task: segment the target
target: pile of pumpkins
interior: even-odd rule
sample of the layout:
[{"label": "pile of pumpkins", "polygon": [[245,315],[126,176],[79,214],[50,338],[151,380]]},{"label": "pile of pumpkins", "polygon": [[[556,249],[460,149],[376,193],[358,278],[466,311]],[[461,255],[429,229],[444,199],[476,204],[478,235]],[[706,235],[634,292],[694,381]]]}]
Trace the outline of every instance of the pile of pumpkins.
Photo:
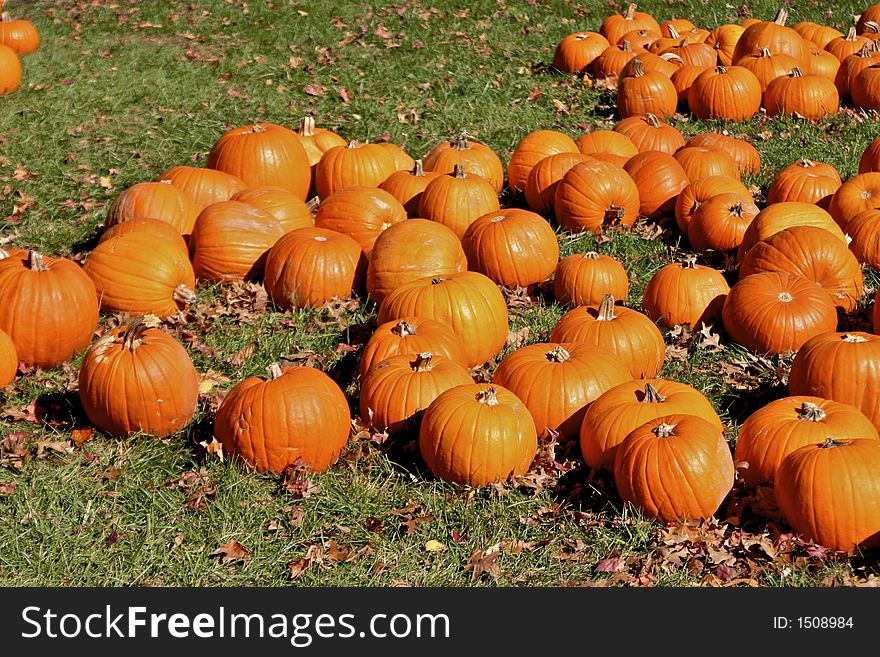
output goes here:
[{"label": "pile of pumpkins", "polygon": [[[686,137],[652,112],[623,118],[610,130],[591,131],[575,138],[554,130],[538,130],[521,138],[504,168],[498,154],[463,131],[416,160],[395,144],[352,142],[306,118],[296,130],[269,122],[233,128],[217,139],[203,167],[181,165],[122,191],[109,208],[103,234],[82,264],[17,248],[0,253],[0,386],[13,381],[18,362],[50,369],[85,349],[79,376],[79,397],[91,423],[110,434],[167,436],[182,430],[197,412],[198,374],[185,348],[160,325],[195,301],[199,283],[244,280],[261,282],[278,309],[320,307],[337,298],[364,295],[378,305],[378,326],[359,355],[358,414],[377,431],[417,435],[421,456],[436,478],[463,485],[484,486],[528,472],[542,440],[576,441],[589,468],[610,470],[621,498],[662,522],[713,516],[733,488],[738,460],[745,485],[773,485],[785,519],[807,538],[839,551],[876,546],[880,537],[880,334],[838,331],[837,314],[854,312],[863,295],[861,264],[880,264],[875,222],[880,221],[879,141],[862,155],[865,171],[845,182],[828,164],[803,159],[780,171],[761,210],[741,177],[759,170],[761,157],[749,142],[713,132]],[[227,453],[262,472],[277,473],[298,462],[320,473],[335,464],[351,435],[350,405],[339,384],[317,368],[269,366],[266,375],[240,381],[227,392],[214,416],[214,435]],[[745,419],[733,455],[724,438],[725,425],[704,394],[690,385],[660,377],[667,350],[660,328],[720,322],[731,339],[761,354],[796,352],[787,395]],[[629,278],[621,262],[596,251],[561,257],[555,228],[574,234],[671,216],[695,253],[661,268],[647,285],[639,311],[621,304],[629,296]],[[507,344],[510,317],[502,288],[526,287],[551,281],[557,301],[567,310],[544,341],[520,347],[501,358],[489,383],[474,383],[472,368],[494,362]],[[101,313],[126,314],[130,320],[93,341]],[[505,180],[521,207],[501,207],[498,197]]]},{"label": "pile of pumpkins", "polygon": [[743,121],[757,114],[762,107],[768,115],[787,114],[813,119],[838,112],[842,102],[864,109],[880,109],[880,4],[867,8],[845,34],[832,27],[805,20],[788,28],[788,11],[782,7],[773,20],[747,19],[706,29],[686,19],[675,18],[660,22],[631,3],[623,13],[606,17],[597,31],[581,31],[566,36],[556,46],[553,63],[559,71],[583,74],[588,84],[601,79],[617,87],[617,107],[621,117],[650,113],[662,118],[687,110],[697,118]]},{"label": "pile of pumpkins", "polygon": [[8,13],[3,11],[3,4],[0,0],[0,95],[12,92],[19,88],[22,77],[22,68],[20,56],[31,54],[38,49],[40,42],[39,32],[32,22],[22,19],[12,19]]}]

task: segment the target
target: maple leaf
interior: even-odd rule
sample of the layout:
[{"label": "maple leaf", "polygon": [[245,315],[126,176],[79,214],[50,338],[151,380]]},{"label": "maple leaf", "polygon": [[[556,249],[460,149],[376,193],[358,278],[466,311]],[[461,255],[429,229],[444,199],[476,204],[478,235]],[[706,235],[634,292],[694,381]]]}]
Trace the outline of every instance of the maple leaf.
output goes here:
[{"label": "maple leaf", "polygon": [[226,564],[234,561],[245,560],[251,556],[251,551],[235,539],[228,543],[221,545],[208,556],[220,556],[220,564]]},{"label": "maple leaf", "polygon": [[77,447],[80,447],[81,445],[92,437],[95,428],[90,426],[85,428],[76,429],[72,430],[71,439]]},{"label": "maple leaf", "polygon": [[488,574],[497,581],[501,574],[501,569],[497,561],[501,553],[499,542],[484,550],[475,550],[468,559],[465,566],[465,570],[471,570],[471,582],[476,582],[484,572]]},{"label": "maple leaf", "polygon": [[304,557],[296,561],[289,562],[288,565],[289,576],[291,580],[295,580],[300,579],[311,564],[311,559],[307,557]]}]

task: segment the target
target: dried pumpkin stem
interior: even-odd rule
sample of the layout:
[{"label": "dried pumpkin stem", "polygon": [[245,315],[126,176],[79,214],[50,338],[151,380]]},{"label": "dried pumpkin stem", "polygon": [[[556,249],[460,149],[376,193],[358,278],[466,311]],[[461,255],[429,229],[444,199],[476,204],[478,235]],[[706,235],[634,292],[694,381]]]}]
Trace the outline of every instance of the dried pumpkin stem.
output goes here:
[{"label": "dried pumpkin stem", "polygon": [[300,120],[299,133],[300,136],[310,137],[314,136],[315,125],[315,121],[313,117],[309,116],[305,116]]},{"label": "dried pumpkin stem", "polygon": [[419,159],[414,161],[414,165],[411,174],[418,177],[424,177],[425,173],[423,165],[423,160]]},{"label": "dried pumpkin stem", "polygon": [[823,449],[827,449],[850,445],[852,441],[845,440],[843,441],[838,441],[834,439],[829,437],[819,448]]},{"label": "dried pumpkin stem", "polygon": [[267,368],[266,373],[266,377],[267,381],[272,381],[276,380],[282,376],[283,372],[280,365],[277,363],[271,363]]},{"label": "dried pumpkin stem", "polygon": [[781,7],[778,11],[774,20],[776,24],[784,26],[789,16],[789,12],[785,7]]},{"label": "dried pumpkin stem", "polygon": [[263,125],[257,124],[253,124],[251,127],[251,133],[257,134],[260,133],[266,132],[267,130]]},{"label": "dried pumpkin stem", "polygon": [[140,344],[143,333],[149,328],[145,316],[141,315],[130,319],[122,334],[122,340],[123,348],[128,350],[134,352]]},{"label": "dried pumpkin stem", "polygon": [[632,77],[644,77],[645,73],[642,61],[637,58],[632,60],[633,69],[632,67]]},{"label": "dried pumpkin stem", "polygon": [[28,267],[30,271],[37,272],[48,271],[49,269],[45,262],[44,256],[36,251],[29,251],[28,256]]},{"label": "dried pumpkin stem", "polygon": [[[669,34],[670,38],[675,39],[680,39],[680,34],[674,26],[670,24],[667,27]],[[685,40],[681,45],[685,45],[687,40]]]},{"label": "dried pumpkin stem", "polygon": [[401,337],[406,337],[410,335],[416,335],[417,331],[416,327],[404,320],[400,320],[398,324],[391,329],[391,333],[392,333]]},{"label": "dried pumpkin stem", "polygon": [[843,342],[856,343],[865,342],[867,341],[865,337],[860,335],[845,333],[842,338]]},{"label": "dried pumpkin stem", "polygon": [[633,20],[634,16],[637,9],[637,3],[630,3],[624,13],[623,17],[628,20]]},{"label": "dried pumpkin stem", "polygon": [[844,38],[845,41],[857,41],[857,33],[856,28],[854,25],[849,28],[847,35]]},{"label": "dried pumpkin stem", "polygon": [[594,260],[598,260],[600,259],[600,255],[598,252],[594,251],[589,251],[583,255],[584,260],[585,259]]},{"label": "dried pumpkin stem", "polygon": [[680,266],[684,269],[695,269],[697,266],[696,261],[697,259],[695,254],[689,254],[684,260]]},{"label": "dried pumpkin stem", "polygon": [[453,177],[460,179],[465,179],[467,176],[466,172],[464,168],[461,164],[457,163],[454,166]]},{"label": "dried pumpkin stem", "polygon": [[172,298],[175,302],[187,305],[195,303],[197,297],[196,292],[192,290],[183,284],[179,284],[173,291]]},{"label": "dried pumpkin stem", "polygon": [[0,249],[0,260],[2,260],[10,257],[9,253],[1,248]]},{"label": "dried pumpkin stem", "polygon": [[359,148],[361,147],[361,143],[357,140],[352,140],[348,143],[347,148],[354,149]]},{"label": "dried pumpkin stem", "polygon": [[611,321],[617,318],[614,312],[615,306],[614,298],[612,294],[605,294],[599,306],[597,317],[597,321]]},{"label": "dried pumpkin stem", "polygon": [[826,414],[824,410],[817,405],[811,402],[804,402],[798,410],[798,418],[804,420],[815,422],[820,422],[826,419]]},{"label": "dried pumpkin stem", "polygon": [[422,352],[417,354],[415,360],[410,363],[411,367],[414,372],[425,372],[430,371],[434,368],[431,362],[434,355],[430,352]]},{"label": "dried pumpkin stem", "polygon": [[452,141],[451,146],[454,150],[461,151],[471,150],[470,144],[468,140],[469,134],[467,130],[463,129]]},{"label": "dried pumpkin stem", "polygon": [[661,395],[659,391],[650,383],[645,383],[644,396],[640,403],[661,403],[666,401],[665,397]]},{"label": "dried pumpkin stem", "polygon": [[488,406],[497,406],[499,403],[497,397],[497,390],[495,386],[489,386],[489,387],[479,392],[476,397],[477,401]]},{"label": "dried pumpkin stem", "polygon": [[677,425],[667,423],[663,422],[656,426],[652,431],[655,435],[662,438],[671,436],[674,434],[674,430]]},{"label": "dried pumpkin stem", "polygon": [[646,122],[653,128],[660,128],[661,124],[658,118],[655,114],[651,113],[646,113],[645,118]]},{"label": "dried pumpkin stem", "polygon": [[562,363],[570,359],[571,357],[570,353],[561,345],[557,345],[550,351],[546,353],[547,360],[557,363]]}]

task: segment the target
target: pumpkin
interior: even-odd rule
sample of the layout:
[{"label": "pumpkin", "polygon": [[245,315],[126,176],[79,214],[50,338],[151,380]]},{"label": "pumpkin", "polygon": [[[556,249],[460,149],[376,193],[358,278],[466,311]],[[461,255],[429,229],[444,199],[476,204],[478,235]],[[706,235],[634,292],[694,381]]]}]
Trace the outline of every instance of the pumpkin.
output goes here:
[{"label": "pumpkin", "polygon": [[27,55],[34,52],[39,48],[40,42],[40,35],[38,30],[32,22],[23,19],[9,20],[4,13],[0,23],[0,44],[8,47],[19,55]]},{"label": "pumpkin", "polygon": [[45,257],[33,250],[0,260],[0,327],[13,341],[19,360],[28,365],[50,368],[62,363],[88,346],[98,323],[99,309],[95,285],[78,264],[69,259]]},{"label": "pumpkin", "polygon": [[666,349],[662,335],[656,325],[648,317],[633,309],[614,305],[614,296],[607,294],[598,306],[582,306],[566,312],[555,326],[550,336],[550,341],[562,343],[574,342],[585,343],[615,354],[630,371],[632,378],[654,377],[660,371],[665,359]]},{"label": "pumpkin", "polygon": [[391,155],[394,166],[394,171],[409,171],[414,167],[415,161],[403,148],[391,142],[385,141],[381,141],[376,144]]},{"label": "pumpkin", "polygon": [[682,66],[690,66],[709,67],[717,65],[717,56],[713,47],[703,42],[698,41],[694,41],[684,38],[676,45],[665,49],[660,52],[661,55],[672,54],[676,55],[682,59]]},{"label": "pumpkin", "polygon": [[644,71],[641,61],[635,58],[632,76],[623,76],[618,80],[617,97],[617,107],[619,115],[623,118],[630,116],[651,113],[660,118],[665,118],[675,114],[677,107],[678,95],[669,77],[657,71]]},{"label": "pumpkin", "polygon": [[629,3],[625,11],[621,14],[613,14],[604,18],[601,24],[599,32],[612,44],[616,44],[623,35],[633,30],[645,29],[661,33],[660,25],[651,15],[645,12],[637,11],[636,3]]},{"label": "pumpkin", "polygon": [[416,160],[411,171],[402,170],[394,172],[379,185],[379,189],[388,192],[402,204],[409,218],[418,217],[418,206],[423,192],[428,183],[442,174],[434,171],[424,171],[422,160]]},{"label": "pumpkin", "polygon": [[839,176],[825,175],[815,172],[818,168],[814,162],[807,160],[801,160],[785,167],[776,176],[767,192],[767,204],[792,201],[815,204],[822,208],[827,210],[834,192],[840,187],[841,183]]},{"label": "pumpkin", "polygon": [[563,229],[571,232],[592,231],[598,233],[607,225],[619,224],[625,226],[635,225],[641,207],[640,194],[635,182],[620,168],[606,162],[594,160],[580,163],[570,168],[555,187],[553,207],[556,220]]},{"label": "pumpkin", "polygon": [[205,281],[257,280],[262,277],[265,260],[269,250],[284,233],[283,227],[272,215],[252,205],[238,201],[220,201],[209,206],[199,214],[189,241],[193,268],[197,279]]},{"label": "pumpkin", "polygon": [[645,51],[640,48],[635,48],[629,41],[625,40],[617,44],[611,46],[602,52],[593,62],[591,68],[591,73],[596,80],[617,80],[622,73],[628,63],[638,54]]},{"label": "pumpkin", "polygon": [[177,243],[157,234],[142,232],[131,232],[101,241],[89,254],[83,266],[85,272],[93,282],[102,312],[110,313],[151,314],[164,318],[177,314],[182,308],[196,301],[194,271],[181,236],[177,235]]},{"label": "pumpkin", "polygon": [[363,279],[365,264],[360,246],[355,240],[347,235],[330,230],[316,227],[305,227],[288,232],[281,236],[269,250],[265,260],[264,285],[269,296],[278,307],[284,309],[322,306],[334,298],[348,298]]},{"label": "pumpkin", "polygon": [[421,352],[414,357],[408,354],[392,356],[373,365],[362,377],[359,404],[361,417],[376,429],[392,435],[412,428],[417,418],[442,392],[460,385],[472,384],[473,380],[464,366],[441,355],[435,355],[430,352]]},{"label": "pumpkin", "polygon": [[725,193],[714,196],[700,205],[695,211],[687,227],[687,236],[693,248],[700,253],[707,254],[712,252],[721,253],[735,253],[740,245],[747,228],[760,211],[750,197],[735,193]]},{"label": "pumpkin", "polygon": [[634,429],[651,420],[675,413],[686,413],[700,417],[712,424],[719,432],[724,432],[724,425],[709,401],[701,392],[689,385],[666,379],[651,378],[647,379],[635,379],[621,383],[602,393],[589,407],[584,415],[579,434],[579,443],[584,460],[590,468],[613,470],[616,452],[620,444]]},{"label": "pumpkin", "polygon": [[390,193],[376,187],[356,185],[341,189],[324,198],[315,215],[315,226],[346,234],[354,239],[361,247],[365,255],[369,258],[376,240],[381,233],[388,228],[407,219],[407,214],[402,204]]},{"label": "pumpkin", "polygon": [[858,33],[864,33],[867,29],[867,23],[872,22],[880,22],[880,5],[876,4],[872,4],[862,11],[857,20],[855,28]]},{"label": "pumpkin", "polygon": [[830,329],[815,336],[801,347],[792,363],[788,384],[789,395],[810,395],[850,404],[861,410],[871,421],[876,428],[880,429],[880,336],[860,331],[840,332]]},{"label": "pumpkin", "polygon": [[645,288],[642,300],[642,307],[649,318],[669,328],[684,324],[697,328],[720,317],[725,298],[730,289],[722,272],[713,268],[696,264],[696,256],[690,256],[680,263],[670,263],[660,268],[651,278]]},{"label": "pumpkin", "polygon": [[722,24],[713,29],[705,43],[711,46],[715,50],[718,62],[722,66],[730,66],[733,62],[733,55],[738,41],[745,29],[741,26],[736,24]]},{"label": "pumpkin", "polygon": [[22,76],[22,69],[21,62],[18,55],[8,46],[0,45],[0,95],[12,92],[18,89],[20,85]]},{"label": "pumpkin", "polygon": [[747,228],[737,252],[737,258],[740,262],[747,252],[757,243],[780,231],[793,226],[804,225],[821,227],[846,244],[846,238],[843,232],[828,212],[817,205],[802,202],[788,201],[768,205],[756,215]]},{"label": "pumpkin", "polygon": [[19,361],[16,349],[12,340],[5,331],[0,330],[0,388],[11,384],[15,379],[17,373]]},{"label": "pumpkin", "polygon": [[837,74],[832,78],[841,98],[849,97],[852,83],[859,73],[866,68],[875,64],[880,63],[880,53],[872,49],[866,41],[859,51],[848,56],[841,62],[838,62]]},{"label": "pumpkin", "polygon": [[305,116],[301,118],[299,126],[296,132],[307,154],[312,172],[312,182],[314,187],[316,166],[325,152],[334,147],[347,145],[348,141],[337,133],[328,129],[316,127],[315,117]]},{"label": "pumpkin", "polygon": [[776,271],[793,273],[813,281],[828,293],[835,305],[847,312],[855,311],[863,291],[863,277],[859,263],[853,254],[842,241],[831,238],[823,228],[812,226],[794,226],[780,231],[757,243],[744,255],[739,267],[740,279],[761,272]]},{"label": "pumpkin", "polygon": [[561,132],[550,130],[539,130],[530,133],[518,142],[508,162],[507,174],[509,187],[515,191],[524,191],[531,169],[540,161],[550,155],[563,152],[576,153],[580,151],[572,138]]},{"label": "pumpkin", "polygon": [[123,326],[111,330],[96,341],[85,354],[79,373],[79,397],[86,415],[94,425],[113,436],[122,437],[141,432],[160,438],[176,433],[186,427],[195,415],[199,392],[198,375],[189,354],[178,341],[159,328],[150,327],[143,316],[137,316]]},{"label": "pumpkin", "polygon": [[873,63],[865,68],[864,67],[852,81],[850,91],[852,103],[854,107],[868,110],[875,110],[880,108],[880,64]]},{"label": "pumpkin", "polygon": [[737,65],[735,66],[718,66],[704,70],[693,81],[687,93],[687,104],[694,116],[701,119],[716,119],[736,121],[744,121],[754,116],[760,110],[762,89],[759,81],[750,69]]},{"label": "pumpkin", "polygon": [[536,164],[529,173],[524,192],[529,209],[540,214],[548,214],[553,211],[555,190],[564,175],[576,164],[587,161],[592,161],[592,157],[579,153],[566,153],[554,154],[543,159]]},{"label": "pumpkin", "polygon": [[738,40],[733,56],[734,63],[759,48],[765,48],[775,55],[780,54],[788,55],[797,61],[799,65],[808,65],[808,50],[805,40],[793,29],[784,25],[788,17],[788,11],[784,7],[779,9],[774,21],[761,21],[746,28]]},{"label": "pumpkin", "polygon": [[466,173],[480,176],[492,185],[496,193],[500,192],[503,186],[504,178],[504,168],[498,155],[489,147],[484,144],[471,140],[467,131],[463,130],[453,139],[435,146],[424,158],[424,166],[426,170],[444,174],[452,174],[455,170],[455,165],[459,164]]},{"label": "pumpkin", "polygon": [[257,187],[267,185],[278,186],[288,190],[302,200],[306,200],[310,187],[312,174],[308,155],[299,136],[293,131],[283,126],[271,123],[259,123],[230,129],[224,133],[210,150],[205,167],[219,170],[237,176],[249,187]]},{"label": "pumpkin", "polygon": [[497,210],[501,207],[493,185],[478,175],[466,173],[461,165],[456,165],[453,175],[443,175],[429,182],[419,200],[419,216],[442,224],[452,229],[459,238],[463,237],[469,225],[479,217]]},{"label": "pumpkin", "polygon": [[180,165],[167,170],[159,177],[158,182],[170,181],[173,186],[183,192],[194,203],[196,215],[209,205],[219,201],[231,200],[234,195],[249,188],[244,181],[234,175],[214,169]]},{"label": "pumpkin", "polygon": [[[636,74],[636,67],[640,69],[640,76],[651,72],[660,74],[671,81],[672,74],[681,68],[683,61],[678,55],[671,53],[660,55],[646,51],[639,52],[625,64],[618,74],[618,89],[623,78],[632,77]],[[659,83],[663,88],[668,89],[666,83]],[[634,112],[639,115],[645,112]]]},{"label": "pumpkin", "polygon": [[717,427],[701,417],[680,413],[667,415],[650,420],[631,431],[618,446],[614,460],[614,481],[621,500],[632,504],[644,514],[664,523],[713,517],[733,487],[735,473],[733,460],[727,444]]},{"label": "pumpkin", "polygon": [[684,65],[679,68],[671,75],[670,79],[677,92],[678,98],[678,106],[680,110],[684,110],[688,105],[688,97],[689,91],[695,80],[699,75],[710,67],[688,65]]},{"label": "pumpkin", "polygon": [[824,48],[832,39],[844,36],[840,31],[832,27],[820,24],[810,21],[803,21],[796,24],[792,27],[804,40],[812,42],[819,48]]},{"label": "pumpkin", "polygon": [[849,229],[848,220],[865,210],[880,209],[880,172],[868,172],[855,175],[840,186],[832,197],[828,207],[828,211],[834,220],[846,234]]},{"label": "pumpkin", "polygon": [[678,18],[674,18],[666,20],[660,24],[660,32],[663,36],[675,38],[679,38],[681,33],[684,32],[695,29],[696,25],[688,19]]},{"label": "pumpkin", "polygon": [[626,41],[636,48],[643,48],[647,49],[650,45],[663,36],[658,32],[642,28],[643,29],[632,30],[621,37],[620,41]]},{"label": "pumpkin", "polygon": [[809,66],[809,61],[805,63],[784,54],[772,54],[768,48],[761,48],[735,61],[735,65],[752,73],[759,83],[762,95],[771,82],[776,79],[787,74],[793,69],[800,66]]},{"label": "pumpkin", "polygon": [[223,446],[224,453],[242,459],[260,472],[280,473],[289,466],[300,463],[317,472],[324,472],[337,461],[349,438],[351,422],[347,400],[338,385],[322,371],[308,367],[280,367],[275,363],[268,369],[266,377],[250,377],[237,384],[227,392],[215,415],[214,436]]},{"label": "pumpkin", "polygon": [[679,149],[673,156],[683,168],[690,182],[696,181],[709,176],[722,176],[735,179],[739,177],[739,170],[737,162],[722,149],[712,146],[686,146]]},{"label": "pumpkin", "polygon": [[837,323],[837,314],[831,297],[815,283],[801,276],[786,272],[761,272],[743,278],[731,287],[722,309],[722,319],[725,330],[733,341],[759,354],[778,354],[797,351],[811,338],[821,333],[835,330]]},{"label": "pumpkin", "polygon": [[880,516],[876,513],[880,500],[880,441],[847,436],[846,440],[829,439],[802,447],[785,458],[777,471],[775,489],[777,501],[784,520],[805,538],[832,550],[849,551],[868,549],[880,545]]},{"label": "pumpkin", "polygon": [[866,210],[856,215],[850,219],[848,228],[849,248],[859,263],[863,263],[876,270],[880,269],[880,210]]},{"label": "pumpkin", "polygon": [[415,218],[392,225],[378,236],[372,250],[367,269],[366,288],[372,300],[380,305],[387,295],[401,285],[422,278],[433,276],[445,276],[468,270],[467,258],[461,242],[452,230],[439,223],[420,218]]},{"label": "pumpkin", "polygon": [[684,137],[678,129],[660,120],[651,113],[644,116],[636,116],[628,117],[619,121],[614,125],[613,130],[622,134],[629,138],[636,147],[639,153],[650,151],[661,151],[671,155],[686,143]]},{"label": "pumpkin", "polygon": [[829,114],[836,114],[839,108],[839,93],[834,83],[825,76],[806,74],[796,66],[786,75],[778,78],[769,83],[764,95],[764,105],[768,115],[788,114],[804,118],[817,119]]},{"label": "pumpkin", "polygon": [[243,202],[263,210],[273,216],[281,225],[285,232],[314,225],[314,219],[308,205],[297,196],[280,187],[267,186],[244,189],[232,196],[230,200]]},{"label": "pumpkin", "polygon": [[845,58],[857,52],[862,48],[863,44],[870,42],[870,39],[866,36],[857,34],[855,26],[851,26],[847,34],[836,37],[829,41],[823,48],[832,54],[842,63]]},{"label": "pumpkin", "polygon": [[440,394],[423,413],[419,435],[420,453],[431,472],[443,481],[475,487],[480,487],[525,474],[535,457],[537,450],[537,434],[533,420],[527,408],[513,393],[496,384],[466,384],[451,388]]},{"label": "pumpkin", "polygon": [[463,343],[467,367],[483,364],[496,356],[504,346],[508,332],[508,312],[504,296],[493,281],[479,272],[466,271],[446,276],[428,277],[403,284],[387,295],[379,308],[379,322],[383,323],[400,317],[421,316],[447,323]]},{"label": "pumpkin", "polygon": [[122,191],[114,200],[109,209],[105,223],[107,227],[132,219],[144,217],[160,219],[172,225],[183,235],[190,235],[199,212],[191,198],[168,180],[161,182],[147,182],[137,183]]},{"label": "pumpkin", "polygon": [[168,246],[175,245],[182,253],[185,258],[189,258],[187,242],[173,225],[161,220],[147,217],[138,217],[109,227],[100,234],[99,242],[103,242],[117,236],[135,233],[147,233],[161,238]]},{"label": "pumpkin", "polygon": [[497,284],[511,288],[529,286],[546,280],[555,270],[559,257],[559,245],[554,229],[539,215],[531,211],[515,208],[508,208],[483,215],[470,224],[461,240],[462,247],[467,257],[468,269],[485,274]]},{"label": "pumpkin", "polygon": [[858,174],[880,171],[880,136],[871,141],[860,156]]},{"label": "pumpkin", "polygon": [[501,360],[493,376],[493,382],[511,391],[525,404],[532,416],[540,439],[558,435],[563,442],[577,437],[584,415],[590,403],[611,387],[632,379],[630,373],[615,355],[602,349],[583,344],[534,343],[512,351]]},{"label": "pumpkin", "polygon": [[632,140],[622,133],[611,130],[597,130],[583,134],[577,138],[575,142],[581,153],[592,156],[603,153],[609,153],[621,156],[626,160],[639,152]]},{"label": "pumpkin", "polygon": [[322,202],[334,193],[348,187],[377,187],[398,169],[395,159],[390,152],[378,144],[366,144],[353,140],[346,145],[335,146],[326,151],[315,167],[315,189]]},{"label": "pumpkin", "polygon": [[605,37],[598,33],[589,31],[580,31],[566,36],[556,46],[552,63],[553,67],[563,72],[574,73],[583,73],[601,53],[611,45]]},{"label": "pumpkin", "polygon": [[832,80],[836,79],[841,63],[835,56],[825,50],[815,49],[810,49],[810,62],[807,71],[812,74],[822,75]]},{"label": "pumpkin", "polygon": [[707,132],[692,136],[686,143],[687,146],[714,146],[723,149],[737,161],[741,175],[758,175],[761,164],[760,154],[754,146],[745,140],[718,133]]},{"label": "pumpkin", "polygon": [[607,293],[618,299],[627,299],[629,289],[629,281],[627,273],[620,261],[610,256],[592,251],[585,253],[574,253],[563,258],[557,263],[554,281],[554,294],[558,303],[563,306],[585,306],[598,305]]},{"label": "pumpkin", "polygon": [[421,317],[410,316],[385,322],[377,327],[364,347],[359,363],[359,372],[363,375],[374,365],[390,357],[402,354],[412,357],[424,351],[447,358],[466,367],[466,358],[462,344],[449,325],[443,322]]},{"label": "pumpkin", "polygon": [[632,179],[638,190],[640,205],[640,212],[647,217],[654,218],[673,213],[677,196],[690,182],[683,168],[673,156],[659,151],[641,152],[628,160],[623,169]]},{"label": "pumpkin", "polygon": [[704,203],[715,196],[726,193],[733,193],[746,197],[750,197],[750,192],[739,179],[725,176],[713,175],[695,180],[682,190],[676,200],[674,211],[677,225],[683,234],[687,235],[689,225],[696,210]]},{"label": "pumpkin", "polygon": [[784,458],[797,449],[806,445],[821,443],[827,439],[841,440],[853,437],[880,440],[880,435],[872,423],[860,410],[848,404],[811,396],[788,396],[771,402],[752,413],[739,428],[735,452],[735,461],[746,463],[747,467],[741,469],[741,475],[745,484],[752,487],[762,484],[774,484],[777,471]]}]

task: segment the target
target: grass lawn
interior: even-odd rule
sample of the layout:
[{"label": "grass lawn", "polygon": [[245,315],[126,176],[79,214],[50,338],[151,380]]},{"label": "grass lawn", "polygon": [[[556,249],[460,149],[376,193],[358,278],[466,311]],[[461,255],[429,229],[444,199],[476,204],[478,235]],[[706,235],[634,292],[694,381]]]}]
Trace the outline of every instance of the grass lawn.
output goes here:
[{"label": "grass lawn", "polygon": [[[240,585],[373,586],[703,585],[812,586],[876,582],[877,558],[835,556],[797,540],[766,496],[737,487],[715,521],[689,526],[660,526],[621,504],[610,476],[588,472],[576,445],[545,445],[529,476],[507,485],[467,491],[436,481],[420,462],[414,441],[377,444],[366,431],[355,436],[339,463],[324,475],[261,476],[206,451],[214,411],[224,390],[275,361],[316,361],[342,385],[356,411],[356,355],[376,324],[376,307],[364,299],[343,307],[282,313],[273,310],[259,285],[202,285],[197,303],[168,327],[188,348],[204,381],[197,421],[173,439],[114,439],[88,428],[75,395],[79,359],[49,371],[30,370],[0,393],[0,586]],[[0,98],[0,240],[54,255],[83,258],[93,246],[110,203],[122,190],[180,164],[202,165],[213,143],[227,128],[264,120],[295,127],[304,115],[352,140],[391,140],[416,158],[464,128],[496,151],[505,164],[518,140],[535,129],[558,129],[574,137],[615,123],[614,94],[550,69],[555,44],[569,32],[598,28],[603,18],[623,5],[549,0],[416,0],[396,3],[212,0],[6,1],[7,12],[34,20],[43,38],[39,51],[25,58],[22,89]],[[662,374],[704,390],[728,426],[731,445],[741,422],[756,407],[784,394],[785,363],[757,358],[722,337],[668,335],[670,351]],[[863,147],[880,134],[876,116],[848,111],[816,123],[760,116],[739,125],[674,119],[686,136],[723,128],[754,143],[763,159],[761,174],[748,182],[766,190],[778,169],[805,156],[834,164],[845,179],[855,174]],[[686,253],[674,232],[646,229],[597,237],[559,234],[562,255],[592,249],[621,258],[633,282],[626,305],[639,309],[642,290],[654,271]],[[639,6],[659,19],[686,17],[707,28],[748,17],[771,18],[778,7],[764,0],[737,7],[719,0],[649,0]],[[563,311],[559,304],[511,298],[511,341],[501,356],[522,344],[544,341]],[[845,31],[866,3],[800,2],[788,22],[819,21]],[[866,269],[866,293],[859,310],[842,320],[842,327],[867,328],[878,273]],[[502,204],[523,204],[504,190]],[[100,331],[120,321],[105,315]]]}]

